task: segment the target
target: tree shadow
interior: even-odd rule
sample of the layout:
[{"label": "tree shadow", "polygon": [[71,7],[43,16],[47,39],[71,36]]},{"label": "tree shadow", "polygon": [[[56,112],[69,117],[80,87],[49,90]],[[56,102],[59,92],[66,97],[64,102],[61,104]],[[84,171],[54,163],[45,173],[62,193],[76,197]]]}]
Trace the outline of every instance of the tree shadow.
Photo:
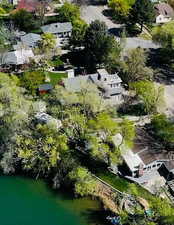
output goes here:
[{"label": "tree shadow", "polygon": [[102,225],[100,224],[105,225],[110,225],[110,222],[105,218],[109,215],[107,214],[111,214],[110,212],[103,210],[90,210],[92,209],[85,211],[83,214],[83,215],[87,220],[89,224]]},{"label": "tree shadow", "polygon": [[147,65],[154,69],[155,73],[154,79],[158,82],[164,84],[168,85],[173,83],[172,79],[174,79],[174,68],[172,68],[172,60],[174,53],[171,49],[171,51],[167,49],[157,48],[159,49],[150,49],[148,53],[148,56]]}]

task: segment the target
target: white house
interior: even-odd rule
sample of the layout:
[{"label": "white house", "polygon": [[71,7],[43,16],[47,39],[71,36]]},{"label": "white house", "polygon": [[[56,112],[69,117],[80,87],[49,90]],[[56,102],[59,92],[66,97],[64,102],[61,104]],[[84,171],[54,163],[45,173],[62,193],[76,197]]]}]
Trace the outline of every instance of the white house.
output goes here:
[{"label": "white house", "polygon": [[155,141],[143,130],[139,128],[138,130],[137,128],[137,136],[135,140],[134,147],[131,149],[124,149],[124,151],[122,151],[122,156],[126,165],[127,165],[128,171],[129,169],[128,176],[130,176],[139,178],[143,179],[141,177],[145,176],[150,173],[152,174],[157,172],[156,171],[162,166],[164,166],[167,170],[166,174],[167,173],[173,173],[174,175],[174,157],[171,156],[168,152],[168,151],[163,150],[159,150],[159,148],[156,148]]},{"label": "white house", "polygon": [[158,4],[155,4],[154,8],[156,13],[156,22],[157,24],[161,24],[169,22],[174,18],[174,11],[172,7],[169,4],[162,2]]},{"label": "white house", "polygon": [[31,58],[34,58],[34,55],[32,50],[20,49],[22,50],[18,50],[4,53],[0,54],[0,65],[21,65],[27,63],[29,63]]},{"label": "white house", "polygon": [[90,82],[96,85],[101,92],[104,99],[115,99],[115,103],[118,102],[120,102],[122,98],[122,93],[123,89],[121,85],[122,81],[120,77],[115,73],[116,74],[110,74],[104,69],[99,69],[98,68],[97,73],[92,74],[84,75],[73,77],[63,79],[63,82],[66,89],[71,92],[79,92],[83,88],[84,82]]}]

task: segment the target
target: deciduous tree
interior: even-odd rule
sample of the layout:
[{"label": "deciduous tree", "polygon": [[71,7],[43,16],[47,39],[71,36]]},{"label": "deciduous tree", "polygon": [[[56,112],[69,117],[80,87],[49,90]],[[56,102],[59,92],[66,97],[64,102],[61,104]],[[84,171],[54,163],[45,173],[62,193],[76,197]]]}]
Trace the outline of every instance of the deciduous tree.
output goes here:
[{"label": "deciduous tree", "polygon": [[153,70],[150,68],[146,66],[146,62],[147,58],[145,51],[141,48],[138,48],[128,51],[128,55],[125,58],[123,66],[124,74],[122,78],[126,83],[138,81],[143,80],[152,80],[153,76]]},{"label": "deciduous tree", "polygon": [[35,19],[33,15],[29,12],[28,12],[24,9],[20,9],[16,11],[11,14],[11,17],[13,21],[15,26],[22,31],[24,31],[28,32],[32,30],[37,28],[37,24]]},{"label": "deciduous tree", "polygon": [[146,112],[150,114],[150,113],[154,113],[159,112],[163,109],[164,109],[164,90],[163,86],[159,85],[156,84],[150,81],[139,81],[131,84],[130,85],[130,89],[131,87],[134,91],[135,90],[137,97],[143,102],[145,109]]}]

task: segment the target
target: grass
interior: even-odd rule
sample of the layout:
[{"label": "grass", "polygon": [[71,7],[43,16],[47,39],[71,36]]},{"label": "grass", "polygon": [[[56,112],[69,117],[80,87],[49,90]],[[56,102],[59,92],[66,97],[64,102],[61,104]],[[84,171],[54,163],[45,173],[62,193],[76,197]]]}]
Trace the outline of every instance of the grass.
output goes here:
[{"label": "grass", "polygon": [[55,59],[51,61],[49,61],[49,65],[55,67],[57,67],[63,65],[63,62],[58,58]]},{"label": "grass", "polygon": [[47,76],[48,75],[50,79],[50,83],[54,86],[58,84],[63,78],[67,78],[68,74],[67,76],[67,73],[59,73],[47,72]]},{"label": "grass", "polygon": [[41,34],[42,32],[41,28],[37,28],[30,31],[32,32],[30,33]]},{"label": "grass", "polygon": [[129,182],[126,180],[119,177],[114,174],[113,174],[108,171],[107,171],[103,173],[98,173],[96,174],[98,177],[106,182],[117,189],[122,192],[127,192],[129,188]]}]

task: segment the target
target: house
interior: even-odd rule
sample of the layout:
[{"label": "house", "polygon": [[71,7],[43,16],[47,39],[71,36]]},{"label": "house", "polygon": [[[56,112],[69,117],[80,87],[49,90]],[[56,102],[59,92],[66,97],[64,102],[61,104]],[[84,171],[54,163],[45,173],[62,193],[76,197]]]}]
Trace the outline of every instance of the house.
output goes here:
[{"label": "house", "polygon": [[51,33],[55,35],[60,38],[70,37],[72,32],[72,24],[70,22],[67,22],[63,23],[54,23],[47,25],[41,27],[41,29],[43,32],[44,33]]},{"label": "house", "polygon": [[46,83],[46,84],[39,85],[38,92],[39,90],[39,94],[45,94],[49,92],[53,89],[53,86],[50,84]]},{"label": "house", "polygon": [[37,43],[41,40],[41,35],[32,33],[28,33],[28,34],[21,36],[20,38],[23,45],[29,47],[29,48],[33,48],[36,47]]},{"label": "house", "polygon": [[[6,1],[10,4],[17,5],[18,4],[18,0],[8,0]],[[0,3],[4,2],[2,1],[4,0],[0,0]]]},{"label": "house", "polygon": [[151,136],[145,131],[141,128],[138,128],[137,131],[137,138],[136,136],[134,147],[131,149],[126,149],[122,152],[122,156],[124,160],[125,165],[125,169],[127,166],[127,171],[129,176],[135,177],[139,178],[139,181],[143,182],[144,178],[148,176],[148,174],[151,174],[151,176],[158,171],[163,167],[167,170],[166,171],[164,175],[168,176],[169,172],[170,173],[174,174],[174,157],[170,155],[170,154],[167,150],[159,149],[159,147]]},{"label": "house", "polygon": [[39,1],[35,0],[20,0],[18,1],[17,10],[22,9],[24,9],[29,12],[33,12],[37,10],[36,9],[39,5]]},{"label": "house", "polygon": [[47,124],[48,126],[52,127],[56,126],[54,127],[58,130],[62,125],[61,121],[54,118],[48,114],[44,112],[40,112],[36,114],[35,117],[39,123]]},{"label": "house", "polygon": [[96,85],[101,92],[102,96],[106,99],[115,98],[116,101],[120,101],[122,98],[122,90],[123,90],[121,86],[122,81],[118,75],[116,74],[108,74],[108,72],[104,69],[98,69],[97,72],[98,73],[86,75],[82,76],[82,75],[74,77],[68,78],[63,79],[63,82],[66,89],[71,92],[78,92],[82,89],[85,82],[90,82]]},{"label": "house", "polygon": [[156,22],[157,24],[161,24],[166,23],[170,21],[174,18],[174,11],[172,7],[168,4],[164,2],[162,2],[158,4],[155,4],[154,8],[156,13]]},{"label": "house", "polygon": [[22,9],[24,9],[29,12],[36,12],[37,10],[38,9],[42,7],[43,6],[45,7],[48,12],[50,9],[49,2],[52,0],[47,1],[49,0],[45,1],[35,0],[14,0],[12,1],[17,1],[18,5],[17,3],[17,10]]},{"label": "house", "polygon": [[21,50],[12,51],[10,52],[4,53],[0,55],[0,65],[20,65],[24,64],[29,63],[31,58],[34,58],[34,55],[32,50],[21,49]]}]

